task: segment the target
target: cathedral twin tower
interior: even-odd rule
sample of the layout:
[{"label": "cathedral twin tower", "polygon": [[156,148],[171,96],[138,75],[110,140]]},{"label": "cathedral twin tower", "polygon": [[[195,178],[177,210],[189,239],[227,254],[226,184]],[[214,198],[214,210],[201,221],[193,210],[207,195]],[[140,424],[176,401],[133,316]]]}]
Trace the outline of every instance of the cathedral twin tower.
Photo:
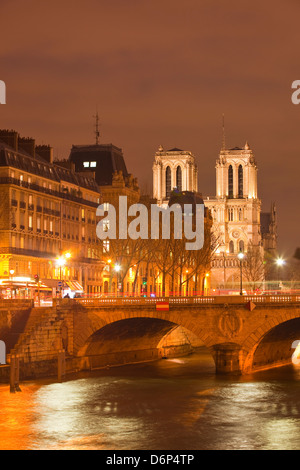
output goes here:
[{"label": "cathedral twin tower", "polygon": [[[214,249],[214,258],[212,264],[212,286],[218,287],[237,283],[239,276],[239,261],[237,256],[239,252],[247,252],[250,246],[255,248],[263,255],[263,243],[261,229],[261,202],[257,194],[257,165],[252,151],[247,142],[243,148],[222,149],[216,163],[216,196],[212,198],[208,197],[204,200],[205,206],[210,209],[213,220],[213,235],[216,245]],[[161,206],[167,205],[172,190],[185,191],[197,193],[198,189],[198,184],[197,180],[198,174],[195,158],[192,153],[175,148],[166,152],[161,146],[156,154],[153,169],[153,196]],[[276,237],[274,233],[273,248],[276,249]]]}]

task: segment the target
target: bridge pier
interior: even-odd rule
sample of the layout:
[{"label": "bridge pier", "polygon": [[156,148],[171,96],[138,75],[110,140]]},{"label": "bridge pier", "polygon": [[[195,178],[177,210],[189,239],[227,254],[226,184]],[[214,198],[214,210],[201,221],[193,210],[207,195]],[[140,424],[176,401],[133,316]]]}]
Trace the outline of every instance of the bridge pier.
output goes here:
[{"label": "bridge pier", "polygon": [[238,375],[242,374],[242,360],[243,354],[240,345],[233,343],[224,343],[222,344],[218,344],[213,346],[214,356],[216,368],[216,374],[233,374]]}]

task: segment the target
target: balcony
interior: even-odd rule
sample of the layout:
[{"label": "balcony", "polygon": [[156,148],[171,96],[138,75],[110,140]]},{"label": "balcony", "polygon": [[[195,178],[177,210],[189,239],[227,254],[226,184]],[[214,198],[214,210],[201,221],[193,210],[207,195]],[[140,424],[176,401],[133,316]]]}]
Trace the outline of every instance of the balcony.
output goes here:
[{"label": "balcony", "polygon": [[18,201],[14,199],[12,199],[11,202],[11,206],[16,207],[18,206]]},{"label": "balcony", "polygon": [[20,208],[22,209],[26,209],[26,202],[22,201],[20,201]]},{"label": "balcony", "polygon": [[18,180],[20,179],[9,177],[0,177],[0,184],[9,184],[30,189],[37,192],[46,194],[61,198],[62,199],[69,200],[74,202],[92,207],[97,208],[99,204],[82,198],[80,192],[77,193],[77,195],[72,194],[61,191],[58,191],[40,186],[36,184],[30,183],[23,181]]},{"label": "balcony", "polygon": [[43,251],[29,250],[29,249],[10,247],[3,247],[1,248],[0,249],[0,254],[7,254],[22,255],[39,258],[48,258],[52,259],[57,255],[54,253],[47,253]]},{"label": "balcony", "polygon": [[34,211],[34,204],[28,204],[28,210],[30,211]]}]

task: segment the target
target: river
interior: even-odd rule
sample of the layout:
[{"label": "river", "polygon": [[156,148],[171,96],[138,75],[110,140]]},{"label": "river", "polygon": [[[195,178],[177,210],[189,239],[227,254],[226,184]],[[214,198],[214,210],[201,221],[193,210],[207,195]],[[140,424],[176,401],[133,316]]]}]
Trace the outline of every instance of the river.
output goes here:
[{"label": "river", "polygon": [[300,448],[300,368],[293,365],[262,372],[249,376],[230,378],[215,376],[213,360],[205,350],[192,355],[176,359],[167,359],[145,364],[130,365],[82,374],[62,383],[55,383],[49,380],[21,383],[22,392],[10,394],[7,385],[0,385],[0,423],[1,449],[88,449],[111,450],[214,450],[218,449],[253,450],[295,450]]}]

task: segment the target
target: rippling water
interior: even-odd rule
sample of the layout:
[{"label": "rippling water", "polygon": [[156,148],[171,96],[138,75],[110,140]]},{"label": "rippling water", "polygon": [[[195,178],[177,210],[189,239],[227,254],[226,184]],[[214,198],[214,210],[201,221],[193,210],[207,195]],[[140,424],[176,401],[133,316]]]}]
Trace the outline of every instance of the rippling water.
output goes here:
[{"label": "rippling water", "polygon": [[205,351],[184,358],[165,360],[146,364],[125,366],[81,375],[80,377],[60,384],[42,381],[21,384],[22,393],[10,394],[7,386],[0,385],[0,423],[1,449],[85,449],[120,450],[190,450],[215,449],[300,449],[300,368],[291,365],[245,377],[229,378],[215,377],[213,363]]}]

